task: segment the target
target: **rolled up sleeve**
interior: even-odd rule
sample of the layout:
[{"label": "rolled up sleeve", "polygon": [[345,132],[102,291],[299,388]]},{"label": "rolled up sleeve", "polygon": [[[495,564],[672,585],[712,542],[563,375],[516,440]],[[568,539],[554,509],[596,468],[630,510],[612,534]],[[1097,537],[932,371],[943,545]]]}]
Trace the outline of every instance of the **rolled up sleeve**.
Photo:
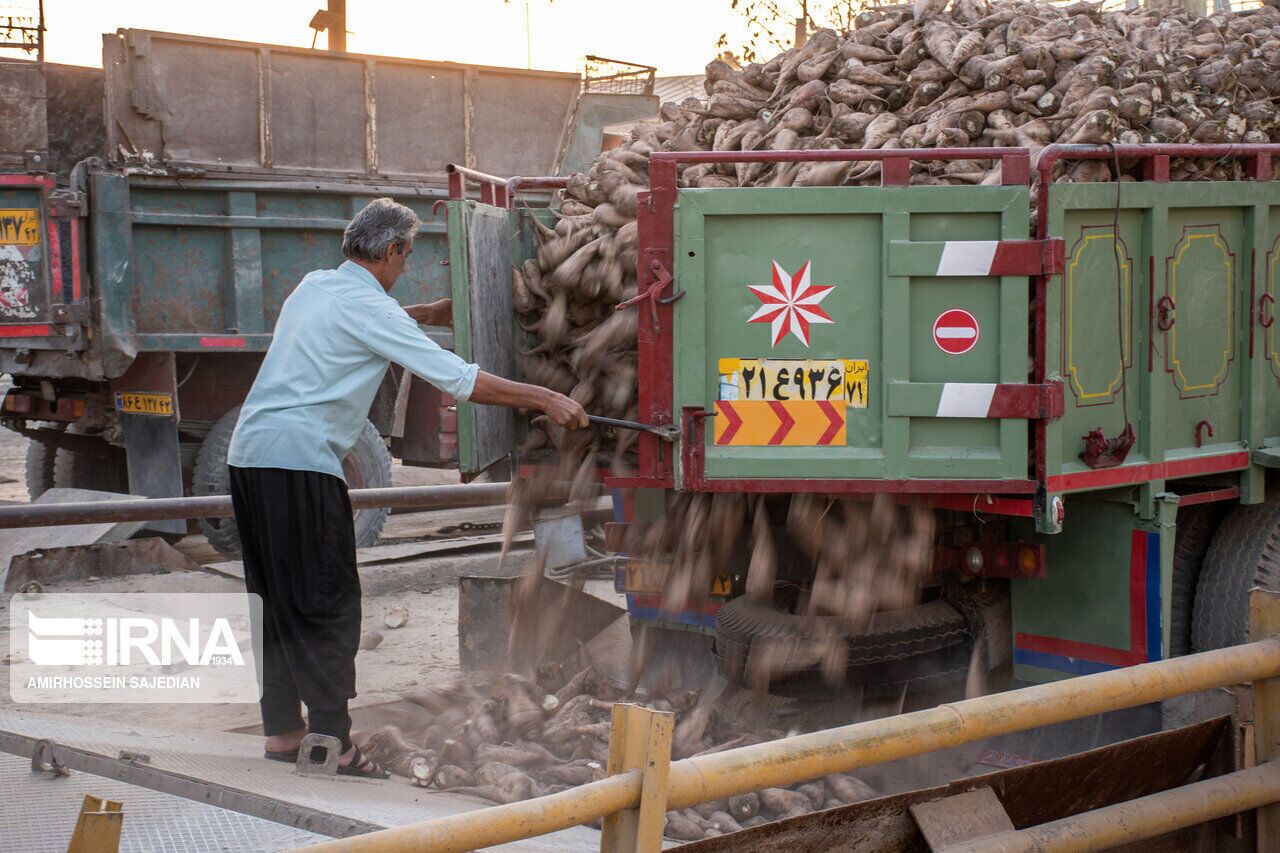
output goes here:
[{"label": "rolled up sleeve", "polygon": [[414,374],[460,401],[468,401],[474,388],[479,366],[467,362],[454,353],[442,348],[424,334],[420,327],[399,306],[376,313],[367,323],[363,336],[366,345],[374,352],[404,367]]}]

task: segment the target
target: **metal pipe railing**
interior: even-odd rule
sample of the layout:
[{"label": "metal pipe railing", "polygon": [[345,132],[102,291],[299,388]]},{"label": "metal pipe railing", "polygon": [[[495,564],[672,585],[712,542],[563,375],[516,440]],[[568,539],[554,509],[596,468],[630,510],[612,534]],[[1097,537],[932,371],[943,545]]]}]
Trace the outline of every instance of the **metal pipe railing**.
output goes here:
[{"label": "metal pipe railing", "polygon": [[942,853],[1075,853],[1082,850],[1104,850],[1158,837],[1164,834],[1280,801],[1280,763],[1268,763],[1020,830],[1008,831],[943,848]]},{"label": "metal pipe railing", "polygon": [[[233,514],[230,496],[193,497],[41,504],[37,503],[0,506],[0,529],[97,523],[228,517]],[[509,483],[473,483],[469,484],[358,489],[348,492],[353,509],[386,508],[446,509],[506,504]]]},{"label": "metal pipe railing", "polygon": [[631,771],[544,797],[480,810],[408,826],[325,842],[304,849],[315,852],[365,850],[381,853],[409,853],[413,851],[430,851],[434,853],[465,853],[484,847],[516,841],[587,823],[633,806],[639,800],[642,782],[640,771]]},{"label": "metal pipe railing", "polygon": [[[1167,698],[1236,684],[1280,677],[1280,636],[1249,644],[1130,667],[947,704],[935,708],[673,762],[669,769],[666,809],[674,809],[913,756],[990,737],[1142,705]],[[457,853],[562,829],[639,806],[639,781],[623,796],[612,788],[610,796],[596,796],[603,781],[547,797],[323,843],[306,849],[321,851],[432,851],[436,853]],[[572,810],[565,800],[585,788],[590,799]]]},{"label": "metal pipe railing", "polygon": [[678,808],[770,787],[779,786],[931,752],[983,739],[1137,706],[1168,698],[1240,683],[1280,677],[1280,636],[1254,643],[1130,667],[984,696],[879,720],[817,732],[676,762],[671,765],[669,808]]}]

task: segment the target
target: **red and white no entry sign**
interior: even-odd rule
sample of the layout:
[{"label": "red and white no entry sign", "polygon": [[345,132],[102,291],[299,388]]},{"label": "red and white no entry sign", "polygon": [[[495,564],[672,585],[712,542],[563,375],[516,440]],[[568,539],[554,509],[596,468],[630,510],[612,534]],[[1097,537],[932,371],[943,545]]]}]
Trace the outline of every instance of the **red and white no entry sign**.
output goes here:
[{"label": "red and white no entry sign", "polygon": [[963,354],[972,349],[980,337],[980,328],[975,316],[962,309],[955,308],[945,311],[936,318],[932,330],[934,343],[944,352],[953,355]]}]

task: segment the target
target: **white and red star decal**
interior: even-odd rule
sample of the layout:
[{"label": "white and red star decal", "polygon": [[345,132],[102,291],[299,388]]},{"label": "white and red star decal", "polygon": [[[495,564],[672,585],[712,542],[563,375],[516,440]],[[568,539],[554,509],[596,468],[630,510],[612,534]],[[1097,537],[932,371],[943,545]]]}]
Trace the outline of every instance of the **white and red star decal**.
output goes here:
[{"label": "white and red star decal", "polygon": [[806,261],[794,275],[787,273],[777,262],[773,261],[772,284],[765,286],[748,285],[749,289],[763,304],[749,319],[750,323],[772,323],[772,346],[776,346],[788,333],[794,334],[805,346],[809,346],[809,327],[810,323],[833,324],[833,319],[817,305],[829,294],[833,286],[813,285],[810,281],[810,262]]}]

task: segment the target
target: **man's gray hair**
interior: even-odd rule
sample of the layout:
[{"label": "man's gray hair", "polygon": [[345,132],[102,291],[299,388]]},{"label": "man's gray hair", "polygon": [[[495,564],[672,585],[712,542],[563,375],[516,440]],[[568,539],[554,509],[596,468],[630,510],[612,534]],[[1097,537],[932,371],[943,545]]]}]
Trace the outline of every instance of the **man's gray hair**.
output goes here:
[{"label": "man's gray hair", "polygon": [[342,251],[346,258],[374,262],[383,260],[391,246],[403,246],[412,242],[420,223],[418,215],[411,209],[385,197],[373,200],[353,218],[344,231]]}]

